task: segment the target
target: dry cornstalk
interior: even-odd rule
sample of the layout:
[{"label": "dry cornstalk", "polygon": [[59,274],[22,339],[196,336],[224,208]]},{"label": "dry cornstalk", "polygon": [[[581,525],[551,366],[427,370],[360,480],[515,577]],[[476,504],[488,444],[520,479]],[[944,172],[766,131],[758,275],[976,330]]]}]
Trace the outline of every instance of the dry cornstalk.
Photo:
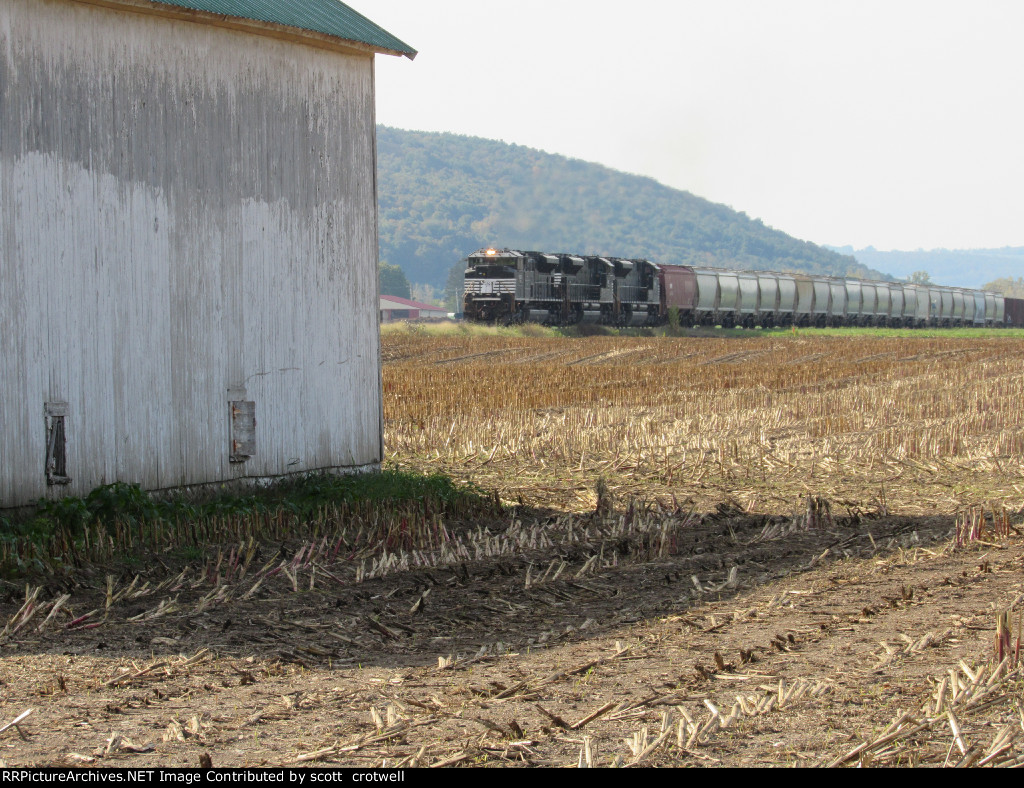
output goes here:
[{"label": "dry cornstalk", "polygon": [[20,728],[19,725],[22,721],[32,714],[34,710],[30,708],[18,715],[15,719],[10,722],[0,726],[0,734],[13,727],[16,728],[21,738],[25,739],[27,738]]}]

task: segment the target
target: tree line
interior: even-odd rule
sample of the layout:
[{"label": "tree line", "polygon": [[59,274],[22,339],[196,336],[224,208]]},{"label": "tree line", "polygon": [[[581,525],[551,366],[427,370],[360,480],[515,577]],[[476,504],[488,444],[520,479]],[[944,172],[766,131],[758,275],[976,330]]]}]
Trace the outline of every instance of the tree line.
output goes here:
[{"label": "tree line", "polygon": [[1024,278],[1003,277],[995,280],[984,285],[983,289],[1000,293],[1006,296],[1017,298],[1024,298]]}]

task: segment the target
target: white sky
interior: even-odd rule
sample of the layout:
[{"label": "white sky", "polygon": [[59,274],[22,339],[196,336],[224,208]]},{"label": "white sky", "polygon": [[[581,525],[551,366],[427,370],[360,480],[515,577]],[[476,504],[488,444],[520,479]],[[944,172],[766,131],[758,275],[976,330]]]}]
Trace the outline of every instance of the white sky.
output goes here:
[{"label": "white sky", "polygon": [[404,129],[452,132],[512,142],[637,173],[740,210],[794,236],[817,243],[895,249],[1024,246],[1024,3],[1019,0],[636,0],[612,3],[608,0],[348,0],[351,5],[420,52],[416,59],[377,57],[377,116],[380,123]]}]

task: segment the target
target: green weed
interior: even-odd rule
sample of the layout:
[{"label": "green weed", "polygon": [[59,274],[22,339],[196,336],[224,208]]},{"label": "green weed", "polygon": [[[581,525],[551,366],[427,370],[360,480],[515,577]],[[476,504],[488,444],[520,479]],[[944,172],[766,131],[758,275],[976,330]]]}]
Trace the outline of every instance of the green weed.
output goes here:
[{"label": "green weed", "polygon": [[87,496],[38,501],[34,513],[19,520],[0,519],[0,576],[9,577],[59,572],[86,564],[109,561],[138,561],[149,552],[164,553],[185,561],[203,557],[209,547],[251,539],[281,542],[291,539],[329,537],[345,555],[370,545],[381,545],[390,550],[436,548],[449,537],[445,520],[487,517],[501,512],[497,498],[472,485],[458,484],[446,476],[387,470],[379,473],[347,476],[320,474],[285,480],[247,496],[220,494],[201,501],[151,496],[137,485],[117,484],[99,487]]}]

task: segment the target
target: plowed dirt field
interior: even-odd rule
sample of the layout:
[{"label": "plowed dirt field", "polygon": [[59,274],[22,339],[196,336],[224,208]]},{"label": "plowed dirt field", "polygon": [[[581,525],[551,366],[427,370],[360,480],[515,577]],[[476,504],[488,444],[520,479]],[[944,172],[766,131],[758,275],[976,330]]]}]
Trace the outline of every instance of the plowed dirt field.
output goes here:
[{"label": "plowed dirt field", "polygon": [[[997,615],[1008,611],[1015,645],[1024,595],[1024,341],[1008,338],[561,339],[434,337],[412,332],[385,336],[385,437],[389,464],[469,479],[503,499],[506,513],[487,521],[448,520],[441,551],[380,552],[356,567],[303,537],[260,546],[251,566],[279,562],[283,571],[256,577],[222,573],[215,545],[189,565],[158,556],[63,577],[0,582],[0,726],[31,712],[0,734],[0,761],[9,766],[552,766],[1016,765],[1024,762],[1024,668],[995,657]],[[26,592],[40,612],[26,621]]]}]

